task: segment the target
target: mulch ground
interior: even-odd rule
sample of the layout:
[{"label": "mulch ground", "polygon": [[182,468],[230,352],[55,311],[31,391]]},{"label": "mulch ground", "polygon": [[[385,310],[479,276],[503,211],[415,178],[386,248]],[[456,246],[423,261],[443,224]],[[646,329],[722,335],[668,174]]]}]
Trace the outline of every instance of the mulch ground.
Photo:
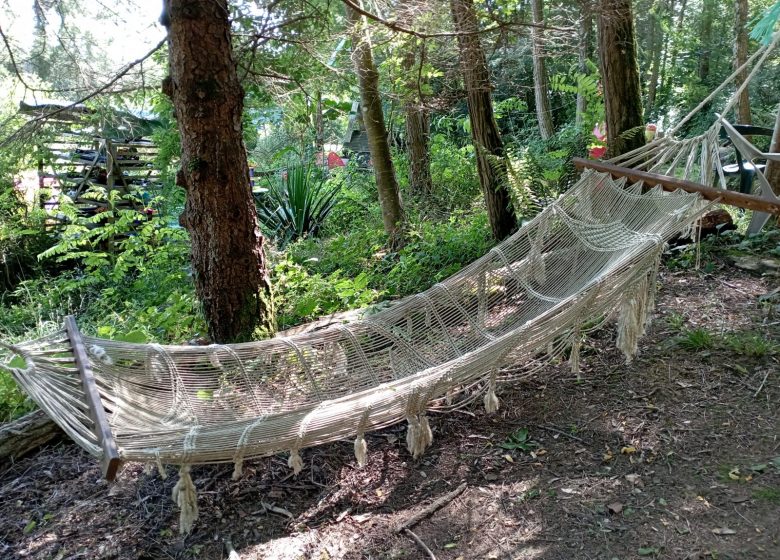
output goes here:
[{"label": "mulch ground", "polygon": [[[303,451],[304,472],[292,477],[284,456],[246,463],[242,480],[231,481],[232,465],[194,468],[193,477],[199,490],[200,517],[191,536],[181,537],[177,533],[178,511],[169,497],[177,475],[171,467],[166,481],[135,464],[124,465],[116,484],[103,483],[95,461],[71,444],[61,443],[20,461],[0,473],[0,558],[133,558],[142,559],[227,558],[230,544],[242,559],[559,559],[780,559],[780,301],[760,297],[778,287],[778,278],[752,276],[720,262],[714,274],[662,271],[657,319],[642,343],[640,356],[628,366],[614,346],[614,329],[607,328],[588,340],[582,352],[583,372],[579,381],[561,364],[553,364],[532,379],[501,390],[500,412],[488,416],[477,406],[447,415],[431,415],[435,441],[421,460],[413,461],[404,446],[404,426],[368,435],[369,465],[357,469],[350,441]],[[394,526],[466,481],[467,490],[411,528],[428,550]]]}]

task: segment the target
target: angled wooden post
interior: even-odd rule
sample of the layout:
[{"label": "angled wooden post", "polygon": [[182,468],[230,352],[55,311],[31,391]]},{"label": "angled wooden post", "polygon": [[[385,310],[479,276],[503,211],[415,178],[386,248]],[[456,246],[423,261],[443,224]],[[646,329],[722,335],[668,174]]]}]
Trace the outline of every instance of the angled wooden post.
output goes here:
[{"label": "angled wooden post", "polygon": [[80,375],[86,399],[94,425],[94,430],[99,444],[103,451],[101,465],[103,474],[106,480],[111,481],[115,479],[118,468],[121,462],[118,451],[100,396],[93,373],[90,366],[86,349],[75,319],[71,314],[65,317],[65,328],[72,347],[76,366]]}]

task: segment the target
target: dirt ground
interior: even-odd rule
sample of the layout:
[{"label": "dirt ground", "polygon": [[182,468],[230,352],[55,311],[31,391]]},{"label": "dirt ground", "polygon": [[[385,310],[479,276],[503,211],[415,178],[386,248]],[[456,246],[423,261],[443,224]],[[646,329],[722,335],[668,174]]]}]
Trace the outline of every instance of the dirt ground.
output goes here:
[{"label": "dirt ground", "polygon": [[[614,328],[606,328],[584,343],[582,380],[570,374],[564,364],[553,364],[530,380],[501,390],[501,410],[489,416],[478,406],[448,415],[431,415],[435,441],[421,460],[413,461],[404,446],[404,425],[368,436],[369,465],[358,470],[349,441],[303,451],[304,471],[294,478],[282,456],[245,464],[242,480],[231,481],[232,465],[194,468],[193,477],[199,490],[200,517],[191,536],[178,536],[178,511],[169,497],[177,476],[171,467],[166,481],[134,464],[126,465],[113,486],[101,481],[97,463],[72,444],[61,443],[17,463],[0,474],[0,558],[99,558],[144,559],[227,558],[230,544],[241,559],[564,559],[780,559],[780,301],[765,297],[780,284],[777,277],[754,276],[719,261],[712,274],[663,270],[657,316],[636,360],[627,366],[614,346]],[[394,533],[396,525],[465,482],[465,491],[411,528],[428,552],[407,533]]]}]

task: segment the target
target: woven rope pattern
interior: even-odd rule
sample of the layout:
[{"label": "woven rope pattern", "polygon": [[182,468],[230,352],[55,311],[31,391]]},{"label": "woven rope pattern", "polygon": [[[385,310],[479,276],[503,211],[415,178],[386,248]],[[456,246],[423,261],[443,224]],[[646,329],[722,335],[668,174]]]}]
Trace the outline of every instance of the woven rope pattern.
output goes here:
[{"label": "woven rope pattern", "polygon": [[[85,337],[92,367],[122,459],[178,464],[236,461],[238,471],[242,460],[292,449],[291,465],[301,448],[357,436],[361,450],[363,433],[407,419],[427,445],[430,431],[425,413],[428,408],[472,400],[490,388],[490,407],[497,406],[494,384],[511,381],[523,367],[532,370],[560,353],[588,330],[583,325],[597,326],[618,308],[652,298],[626,295],[654,289],[653,273],[664,241],[694,221],[702,206],[697,195],[650,190],[642,195],[640,185],[624,188],[623,182],[587,171],[577,185],[506,241],[446,281],[363,320],[317,332],[236,345],[172,346],[127,343]],[[16,347],[27,360],[27,368],[12,370],[17,381],[81,446],[94,455],[100,454],[66,340],[59,334]],[[645,310],[622,313],[644,323]],[[520,364],[513,369],[497,371],[508,364]]]}]

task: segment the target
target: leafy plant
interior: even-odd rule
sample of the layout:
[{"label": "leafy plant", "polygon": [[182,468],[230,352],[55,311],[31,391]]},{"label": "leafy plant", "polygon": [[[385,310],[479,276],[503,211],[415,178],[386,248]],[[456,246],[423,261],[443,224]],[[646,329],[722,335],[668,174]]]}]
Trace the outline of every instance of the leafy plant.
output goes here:
[{"label": "leafy plant", "polygon": [[507,439],[502,443],[497,446],[509,450],[515,450],[519,449],[523,451],[530,451],[538,446],[538,443],[532,441],[530,437],[529,430],[526,428],[520,428],[508,435]]},{"label": "leafy plant", "polygon": [[712,334],[704,328],[697,328],[690,330],[685,330],[678,340],[678,345],[683,348],[692,351],[698,351],[712,349],[715,345],[715,340]]},{"label": "leafy plant", "polygon": [[267,191],[256,196],[258,212],[261,223],[277,240],[282,247],[299,238],[316,235],[337,201],[336,197],[342,185],[341,181],[329,182],[310,166],[296,165],[289,167],[279,181],[267,180]]}]

